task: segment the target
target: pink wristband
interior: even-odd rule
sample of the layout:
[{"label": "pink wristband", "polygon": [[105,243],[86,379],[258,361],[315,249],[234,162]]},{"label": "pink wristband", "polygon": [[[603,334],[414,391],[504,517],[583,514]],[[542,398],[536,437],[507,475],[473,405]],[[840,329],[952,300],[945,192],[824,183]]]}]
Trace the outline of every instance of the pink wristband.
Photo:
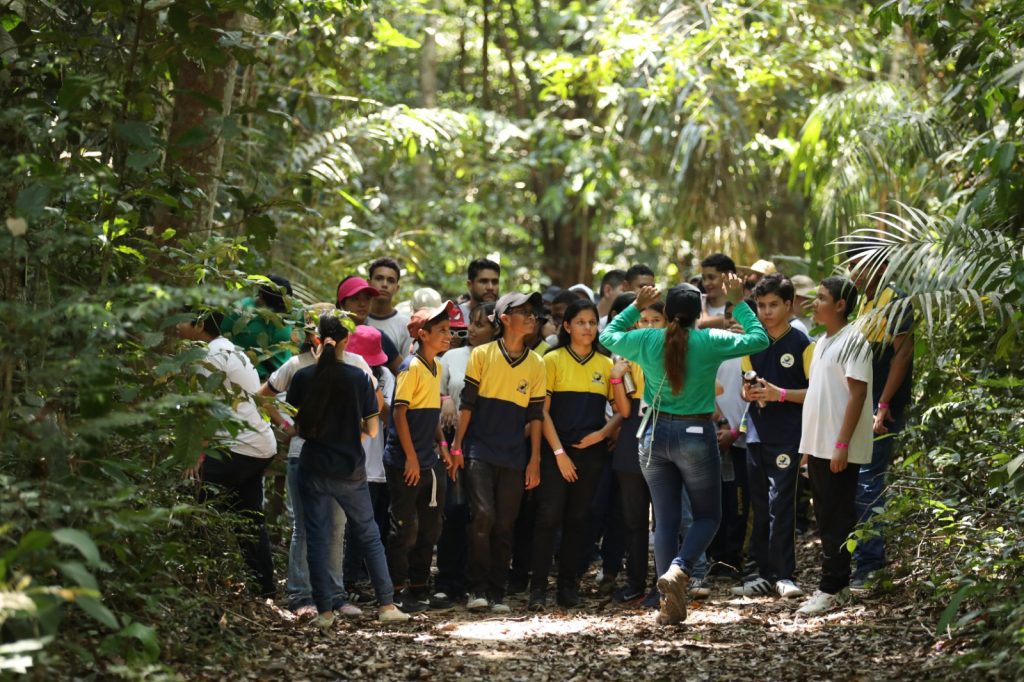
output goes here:
[{"label": "pink wristband", "polygon": [[731,436],[735,439],[737,439],[739,435],[739,429],[732,427],[731,429],[730,427],[730,432]]},{"label": "pink wristband", "polygon": [[615,385],[622,384],[624,379],[620,378],[616,378],[612,377],[614,378],[610,378],[610,384]]},{"label": "pink wristband", "polygon": [[838,449],[848,449],[850,444],[838,441],[835,444],[835,448]]},{"label": "pink wristband", "polygon": [[784,402],[786,401],[787,391],[784,387],[779,389],[780,393],[780,396],[778,402]]},{"label": "pink wristband", "polygon": [[878,404],[878,408],[881,409],[890,409],[890,403],[886,402],[879,402]]},{"label": "pink wristband", "polygon": [[460,457],[463,456],[463,451],[460,449],[454,449],[450,451],[450,455],[452,456],[456,456]]},{"label": "pink wristband", "polygon": [[447,448],[449,444],[448,443],[446,440],[443,440],[438,443],[440,447],[444,447]]}]

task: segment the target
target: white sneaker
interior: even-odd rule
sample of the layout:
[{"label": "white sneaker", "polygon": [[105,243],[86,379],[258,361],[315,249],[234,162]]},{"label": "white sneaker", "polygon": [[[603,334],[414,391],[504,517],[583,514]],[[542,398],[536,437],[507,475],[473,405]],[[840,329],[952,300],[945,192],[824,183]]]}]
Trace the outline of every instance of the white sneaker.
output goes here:
[{"label": "white sneaker", "polygon": [[486,597],[475,595],[470,595],[466,607],[469,611],[481,611],[485,609],[490,605]]},{"label": "white sneaker", "polygon": [[796,612],[797,615],[810,616],[814,616],[822,614],[839,606],[847,601],[848,597],[848,591],[844,590],[836,594],[829,594],[817,589],[812,596],[804,602]]},{"label": "white sneaker", "polygon": [[315,625],[320,629],[324,631],[330,630],[333,626],[335,622],[335,615],[333,611],[318,614],[315,620]]},{"label": "white sneaker", "polygon": [[389,605],[380,607],[378,613],[378,621],[383,622],[403,622],[411,619],[410,615],[398,609],[393,603]]},{"label": "white sneaker", "polygon": [[805,592],[791,580],[785,579],[776,582],[774,588],[777,595],[784,599],[792,599],[805,596]]},{"label": "white sneaker", "polygon": [[498,615],[502,615],[511,613],[510,607],[505,604],[501,602],[495,602],[490,608],[491,613]]},{"label": "white sneaker", "polygon": [[773,594],[773,588],[770,582],[761,577],[757,577],[744,583],[740,586],[731,588],[732,595],[748,597],[765,596]]},{"label": "white sneaker", "polygon": [[346,603],[334,611],[336,613],[346,617],[354,617],[361,616],[363,612],[360,608],[350,603]]}]

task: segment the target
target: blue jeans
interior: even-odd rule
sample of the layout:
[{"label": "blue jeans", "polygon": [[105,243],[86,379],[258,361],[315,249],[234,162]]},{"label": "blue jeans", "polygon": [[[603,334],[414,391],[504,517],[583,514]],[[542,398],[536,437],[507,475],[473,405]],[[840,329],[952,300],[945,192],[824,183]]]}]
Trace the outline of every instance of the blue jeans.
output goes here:
[{"label": "blue jeans", "polygon": [[[721,464],[714,426],[710,420],[670,419],[666,415],[659,418],[654,425],[648,427],[641,441],[639,459],[642,471],[651,493],[655,519],[655,558],[658,575],[663,574],[672,563],[681,567],[688,575],[697,577],[707,549],[714,537],[721,520]],[[684,523],[685,498],[689,499],[693,525],[686,529]],[[685,531],[685,537],[680,544],[679,538]]]},{"label": "blue jeans", "polygon": [[307,557],[313,599],[320,613],[332,610],[336,605],[333,600],[333,581],[328,568],[328,562],[333,530],[332,515],[335,502],[343,509],[356,539],[362,546],[367,566],[378,602],[382,606],[392,604],[394,591],[387,565],[384,548],[375,520],[365,473],[358,479],[329,478],[311,473],[300,465],[298,471],[300,497],[304,507],[307,538]]},{"label": "blue jeans", "polygon": [[[289,548],[289,556],[286,587],[289,608],[294,610],[313,603],[307,559],[307,539],[304,505],[299,486],[299,457],[292,457],[288,459],[287,478],[287,492],[291,507],[292,521],[292,533]],[[343,585],[343,543],[341,539],[344,535],[346,523],[345,515],[340,506],[333,504],[331,511],[331,528],[328,567],[332,583],[332,597],[335,604],[343,603],[346,595]]]},{"label": "blue jeans", "polygon": [[[871,520],[877,509],[884,507],[886,478],[897,437],[904,427],[903,420],[888,424],[889,432],[880,436],[876,435],[873,444],[871,463],[860,467],[855,504],[858,523],[863,524]],[[872,572],[882,568],[886,565],[884,539],[881,528],[874,528],[875,536],[858,541],[853,556],[856,567],[854,574],[854,578],[865,578]]]}]

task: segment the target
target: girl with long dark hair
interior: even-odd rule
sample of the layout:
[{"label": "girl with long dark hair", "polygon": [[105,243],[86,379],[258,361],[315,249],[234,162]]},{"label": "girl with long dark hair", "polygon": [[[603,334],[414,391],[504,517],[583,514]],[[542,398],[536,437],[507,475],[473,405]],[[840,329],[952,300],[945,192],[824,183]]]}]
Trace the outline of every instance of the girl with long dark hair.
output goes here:
[{"label": "girl with long dark hair", "polygon": [[608,458],[607,440],[616,426],[606,420],[605,407],[610,400],[620,410],[629,411],[629,402],[621,383],[626,364],[616,367],[597,342],[599,314],[593,301],[579,299],[569,304],[558,332],[558,343],[544,357],[547,379],[543,429],[545,440],[541,453],[541,483],[537,490],[537,512],[532,555],[532,580],[529,608],[537,610],[545,608],[548,576],[551,565],[557,531],[562,530],[556,600],[561,607],[578,606],[578,570],[590,520],[593,498]]},{"label": "girl with long dark hair", "polygon": [[[723,360],[755,353],[767,347],[769,342],[763,327],[748,306],[738,306],[735,314],[745,331],[742,335],[715,329],[694,329],[702,310],[700,290],[688,284],[679,284],[668,291],[665,307],[668,329],[629,329],[638,321],[641,311],[661,297],[655,287],[642,287],[634,303],[613,319],[599,338],[607,348],[640,365],[645,375],[644,399],[650,405],[643,428],[639,456],[642,471],[650,489],[657,524],[655,532],[655,555],[661,606],[657,622],[664,625],[685,621],[689,576],[716,533],[721,517],[721,467],[712,415],[714,408],[716,371]],[[690,497],[694,520],[681,546],[679,542],[683,490]]]},{"label": "girl with long dark hair", "polygon": [[331,530],[331,509],[334,499],[343,508],[356,539],[360,542],[379,604],[379,619],[383,621],[405,620],[409,617],[394,606],[394,590],[387,566],[384,549],[375,520],[367,481],[362,439],[377,434],[379,406],[371,381],[364,372],[341,362],[349,334],[355,327],[349,318],[331,315],[320,318],[318,330],[322,343],[317,363],[299,370],[293,377],[286,400],[298,410],[295,418],[298,434],[305,439],[299,459],[298,483],[304,509],[307,535],[307,554],[313,598],[319,614],[317,623],[326,628],[333,624],[334,616],[328,558]]}]

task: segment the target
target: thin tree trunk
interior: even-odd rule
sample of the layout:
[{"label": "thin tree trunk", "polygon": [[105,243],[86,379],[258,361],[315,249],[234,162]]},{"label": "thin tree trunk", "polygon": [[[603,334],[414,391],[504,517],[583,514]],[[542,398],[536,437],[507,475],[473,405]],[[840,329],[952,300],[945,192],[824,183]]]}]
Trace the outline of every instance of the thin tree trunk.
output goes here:
[{"label": "thin tree trunk", "polygon": [[482,83],[482,108],[489,109],[490,92],[489,77],[489,59],[488,48],[490,40],[489,0],[482,0],[482,44],[481,61]]},{"label": "thin tree trunk", "polygon": [[[511,48],[503,21],[497,28],[496,35],[496,40],[502,51],[507,61],[509,72],[509,81],[512,88],[514,100],[514,109],[518,118],[527,118],[527,113],[525,103],[523,99],[517,73],[515,66],[515,58]],[[503,12],[498,15],[503,19]]]},{"label": "thin tree trunk", "polygon": [[[437,54],[436,33],[438,2],[434,0],[429,3],[425,17],[424,37],[421,45],[420,78],[421,107],[432,109],[436,107],[437,93],[437,69],[438,65]],[[421,152],[417,159],[416,172],[418,180],[416,190],[417,194],[422,197],[427,195],[430,190],[430,165],[429,158]]]}]

